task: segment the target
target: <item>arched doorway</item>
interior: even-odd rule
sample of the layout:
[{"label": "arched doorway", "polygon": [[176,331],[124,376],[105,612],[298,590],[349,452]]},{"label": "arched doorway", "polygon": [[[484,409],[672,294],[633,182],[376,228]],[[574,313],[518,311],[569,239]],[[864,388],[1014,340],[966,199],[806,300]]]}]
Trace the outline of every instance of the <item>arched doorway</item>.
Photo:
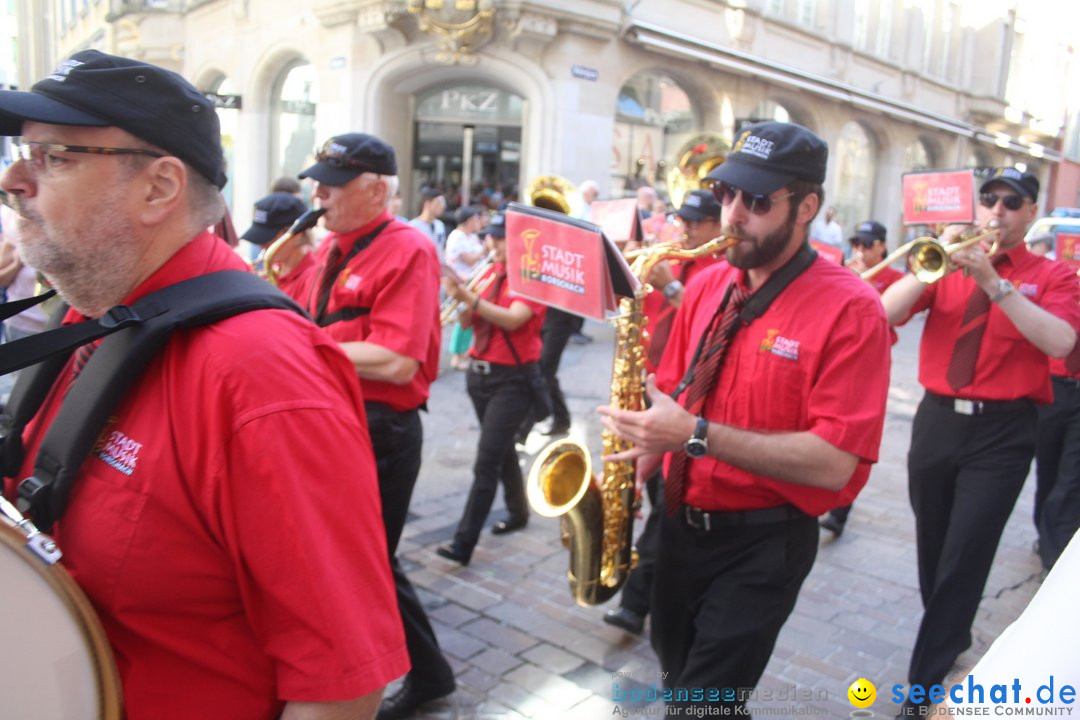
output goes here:
[{"label": "arched doorway", "polygon": [[318,100],[318,86],[315,68],[305,60],[297,60],[282,69],[272,87],[271,99],[271,155],[269,165],[272,180],[282,176],[295,177],[311,162],[316,143],[315,111]]},{"label": "arched doorway", "polygon": [[[522,120],[524,101],[521,96],[494,86],[475,83],[463,83],[430,89],[416,95],[415,132],[411,197],[417,198],[422,187],[432,187],[443,191],[451,207],[469,203],[479,203],[494,209],[506,201],[516,199],[520,180]],[[412,212],[419,208],[408,208]]]}]

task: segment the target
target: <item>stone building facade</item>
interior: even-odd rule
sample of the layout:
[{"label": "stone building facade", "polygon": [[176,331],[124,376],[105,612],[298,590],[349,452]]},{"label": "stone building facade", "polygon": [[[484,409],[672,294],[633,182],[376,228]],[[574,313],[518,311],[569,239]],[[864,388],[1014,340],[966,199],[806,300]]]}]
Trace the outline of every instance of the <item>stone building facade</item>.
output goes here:
[{"label": "stone building facade", "polygon": [[[169,65],[218,98],[231,174],[227,194],[239,225],[247,221],[252,204],[278,175],[294,174],[310,160],[314,148],[334,133],[366,130],[391,142],[398,151],[405,214],[415,213],[418,188],[437,183],[455,192],[506,198],[538,175],[555,174],[576,182],[596,180],[603,195],[619,196],[646,182],[663,189],[671,170],[723,152],[741,123],[756,119],[791,119],[818,132],[832,148],[825,203],[836,207],[847,232],[859,221],[874,217],[888,225],[893,244],[902,237],[900,179],[907,170],[1017,164],[1039,175],[1048,190],[1044,206],[1079,205],[1080,178],[1066,120],[1079,104],[1065,92],[1075,65],[1072,44],[1057,37],[1059,23],[1041,24],[1037,2],[982,0],[626,0],[292,0],[17,0],[25,10],[19,24],[34,41],[21,73],[29,80],[45,74],[58,59],[86,46]],[[1033,93],[1029,77],[1052,65],[1044,77],[1060,85],[1060,92]]]}]

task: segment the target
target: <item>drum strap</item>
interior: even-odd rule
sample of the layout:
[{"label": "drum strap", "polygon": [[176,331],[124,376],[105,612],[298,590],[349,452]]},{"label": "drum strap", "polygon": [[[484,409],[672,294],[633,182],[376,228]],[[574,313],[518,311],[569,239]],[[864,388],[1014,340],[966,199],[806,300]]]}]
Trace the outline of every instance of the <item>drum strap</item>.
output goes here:
[{"label": "drum strap", "polygon": [[256,276],[245,271],[221,271],[192,278],[149,294],[129,306],[116,306],[99,319],[68,325],[0,346],[0,374],[38,363],[20,375],[3,416],[4,445],[1,459],[5,476],[15,475],[23,461],[22,430],[36,413],[66,364],[74,348],[104,337],[67,393],[37,452],[33,474],[19,483],[16,504],[22,512],[30,514],[38,528],[47,533],[63,513],[75,478],[108,418],[130,385],[165,343],[173,331],[207,325],[237,314],[260,309],[285,309],[307,316],[297,303]]}]

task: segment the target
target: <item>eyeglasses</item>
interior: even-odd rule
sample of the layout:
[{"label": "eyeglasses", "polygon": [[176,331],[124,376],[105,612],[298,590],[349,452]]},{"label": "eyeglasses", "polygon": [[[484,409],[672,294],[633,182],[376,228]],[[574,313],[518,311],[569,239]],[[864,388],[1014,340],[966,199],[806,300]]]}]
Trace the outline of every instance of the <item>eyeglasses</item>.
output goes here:
[{"label": "eyeglasses", "polygon": [[316,158],[318,162],[328,165],[333,168],[369,170],[369,164],[359,159],[345,157],[349,149],[331,139],[326,141],[316,154]]},{"label": "eyeglasses", "polygon": [[52,168],[64,163],[66,159],[53,154],[62,152],[101,155],[143,155],[155,158],[167,157],[165,154],[146,149],[72,145],[18,140],[10,144],[10,157],[13,162],[26,161],[35,177],[45,175]]},{"label": "eyeglasses", "polygon": [[710,187],[714,197],[725,207],[734,202],[736,195],[741,195],[744,206],[751,213],[757,215],[764,215],[769,213],[774,202],[796,195],[794,191],[774,198],[771,193],[767,194],[753,194],[723,182],[716,182]]},{"label": "eyeglasses", "polygon": [[990,209],[994,208],[999,200],[1003,203],[1004,207],[1008,210],[1013,211],[1019,210],[1027,199],[1019,195],[999,195],[993,192],[985,192],[980,194],[979,199],[981,205],[986,208]]}]

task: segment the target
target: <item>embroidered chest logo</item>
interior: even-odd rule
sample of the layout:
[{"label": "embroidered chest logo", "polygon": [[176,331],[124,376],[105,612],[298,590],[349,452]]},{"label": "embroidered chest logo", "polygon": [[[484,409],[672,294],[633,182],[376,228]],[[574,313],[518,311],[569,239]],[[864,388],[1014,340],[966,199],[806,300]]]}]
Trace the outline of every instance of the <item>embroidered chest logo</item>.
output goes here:
[{"label": "embroidered chest logo", "polygon": [[135,471],[140,451],[143,445],[118,430],[106,430],[99,439],[93,452],[98,458],[117,471],[127,476],[131,476]]},{"label": "embroidered chest logo", "polygon": [[1020,283],[1017,287],[1019,293],[1027,297],[1035,298],[1038,294],[1038,284],[1034,283]]},{"label": "embroidered chest logo", "polygon": [[792,360],[798,360],[800,341],[787,338],[779,335],[779,329],[769,329],[759,348],[760,352],[774,354]]}]

